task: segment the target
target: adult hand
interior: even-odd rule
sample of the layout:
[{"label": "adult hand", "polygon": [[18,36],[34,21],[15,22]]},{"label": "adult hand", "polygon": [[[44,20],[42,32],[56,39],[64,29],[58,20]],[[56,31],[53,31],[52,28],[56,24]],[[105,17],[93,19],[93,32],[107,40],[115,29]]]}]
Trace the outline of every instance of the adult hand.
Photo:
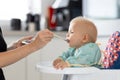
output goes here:
[{"label": "adult hand", "polygon": [[33,47],[34,45],[36,49],[37,46],[38,49],[43,47],[49,42],[50,42],[53,37],[53,32],[52,32],[47,29],[46,29],[42,31],[39,31],[35,38],[33,42]]},{"label": "adult hand", "polygon": [[34,36],[27,36],[25,37],[24,37],[18,40],[12,44],[13,45],[9,47],[8,50],[14,49],[20,47],[24,45],[22,42],[23,41],[31,41],[33,37]]}]

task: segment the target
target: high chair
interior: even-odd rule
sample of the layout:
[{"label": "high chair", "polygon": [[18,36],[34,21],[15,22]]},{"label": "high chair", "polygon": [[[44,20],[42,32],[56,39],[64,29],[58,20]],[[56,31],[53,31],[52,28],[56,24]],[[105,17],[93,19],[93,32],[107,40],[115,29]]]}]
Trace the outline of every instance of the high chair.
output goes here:
[{"label": "high chair", "polygon": [[38,63],[36,67],[37,67],[38,70],[45,73],[56,74],[63,74],[63,79],[66,80],[120,80],[120,32],[118,31],[117,31],[111,35],[106,46],[106,48],[104,52],[102,63],[102,64],[104,67],[105,68],[101,69],[94,67],[83,67],[83,68],[81,67],[77,68],[79,67],[75,68],[66,68],[62,70],[56,70],[56,69],[52,67],[52,63],[48,61],[44,62],[42,62]]},{"label": "high chair", "polygon": [[37,70],[43,73],[56,74],[62,74],[64,76],[65,74],[64,80],[120,80],[120,75],[119,77],[120,71],[120,70],[116,70],[106,69],[100,69],[95,67],[91,67],[77,68],[66,68],[62,70],[56,70],[56,69],[52,67],[52,63],[49,61],[45,61],[38,63],[36,66]]}]

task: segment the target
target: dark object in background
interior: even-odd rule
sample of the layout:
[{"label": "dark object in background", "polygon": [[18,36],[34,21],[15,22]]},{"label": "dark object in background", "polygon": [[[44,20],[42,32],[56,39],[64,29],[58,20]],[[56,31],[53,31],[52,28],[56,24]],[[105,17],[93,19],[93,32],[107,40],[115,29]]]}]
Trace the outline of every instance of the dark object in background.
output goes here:
[{"label": "dark object in background", "polygon": [[34,17],[34,21],[36,29],[36,31],[39,31],[40,29],[40,15],[39,14],[35,14]]},{"label": "dark object in background", "polygon": [[29,14],[28,12],[27,17],[26,23],[30,22],[34,22],[34,17],[30,12]]},{"label": "dark object in background", "polygon": [[28,12],[26,21],[27,27],[26,25],[26,30],[29,30],[29,26],[31,23],[35,25],[34,27],[36,28],[34,28],[35,30],[36,31],[40,30],[40,15],[38,14],[34,14],[34,15],[30,13],[29,14]]},{"label": "dark object in background", "polygon": [[70,13],[70,20],[78,16],[83,16],[83,12],[82,7],[83,9],[82,5],[83,7],[82,2],[82,0],[69,0],[69,5],[68,6]]},{"label": "dark object in background", "polygon": [[55,30],[58,31],[67,31],[68,29],[70,18],[70,13],[68,9],[68,8],[61,9],[61,8],[57,10],[56,19],[56,21],[57,25]]},{"label": "dark object in background", "polygon": [[11,19],[11,26],[12,30],[21,30],[21,20],[16,18],[12,18],[14,19]]},{"label": "dark object in background", "polygon": [[26,25],[27,25],[25,30],[28,30],[29,24],[29,23],[34,22],[34,16],[30,13],[27,14]]},{"label": "dark object in background", "polygon": [[83,16],[83,12],[82,7],[83,9],[82,5],[83,7],[82,0],[55,0],[53,4],[48,8],[49,15],[48,16],[48,25],[49,29],[59,31],[67,31],[69,26],[69,22],[74,18],[78,16]]}]

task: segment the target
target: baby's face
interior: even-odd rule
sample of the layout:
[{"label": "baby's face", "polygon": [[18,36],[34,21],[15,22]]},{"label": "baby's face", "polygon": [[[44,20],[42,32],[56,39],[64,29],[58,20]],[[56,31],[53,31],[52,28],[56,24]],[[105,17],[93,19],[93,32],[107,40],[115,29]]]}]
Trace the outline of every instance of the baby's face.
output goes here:
[{"label": "baby's face", "polygon": [[[74,23],[70,24],[68,32],[66,35],[66,38],[68,42],[70,47],[77,48],[79,48],[83,43],[82,39],[83,40],[82,28],[81,30],[79,27],[80,25],[76,24],[77,23]],[[83,25],[81,25],[81,26],[82,26]]]}]

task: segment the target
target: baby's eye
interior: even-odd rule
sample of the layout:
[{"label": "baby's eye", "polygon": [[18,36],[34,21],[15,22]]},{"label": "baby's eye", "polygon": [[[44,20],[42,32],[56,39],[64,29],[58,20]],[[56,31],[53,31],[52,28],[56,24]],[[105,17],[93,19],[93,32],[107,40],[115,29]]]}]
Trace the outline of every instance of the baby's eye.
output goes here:
[{"label": "baby's eye", "polygon": [[70,31],[70,33],[75,33],[72,31]]}]

